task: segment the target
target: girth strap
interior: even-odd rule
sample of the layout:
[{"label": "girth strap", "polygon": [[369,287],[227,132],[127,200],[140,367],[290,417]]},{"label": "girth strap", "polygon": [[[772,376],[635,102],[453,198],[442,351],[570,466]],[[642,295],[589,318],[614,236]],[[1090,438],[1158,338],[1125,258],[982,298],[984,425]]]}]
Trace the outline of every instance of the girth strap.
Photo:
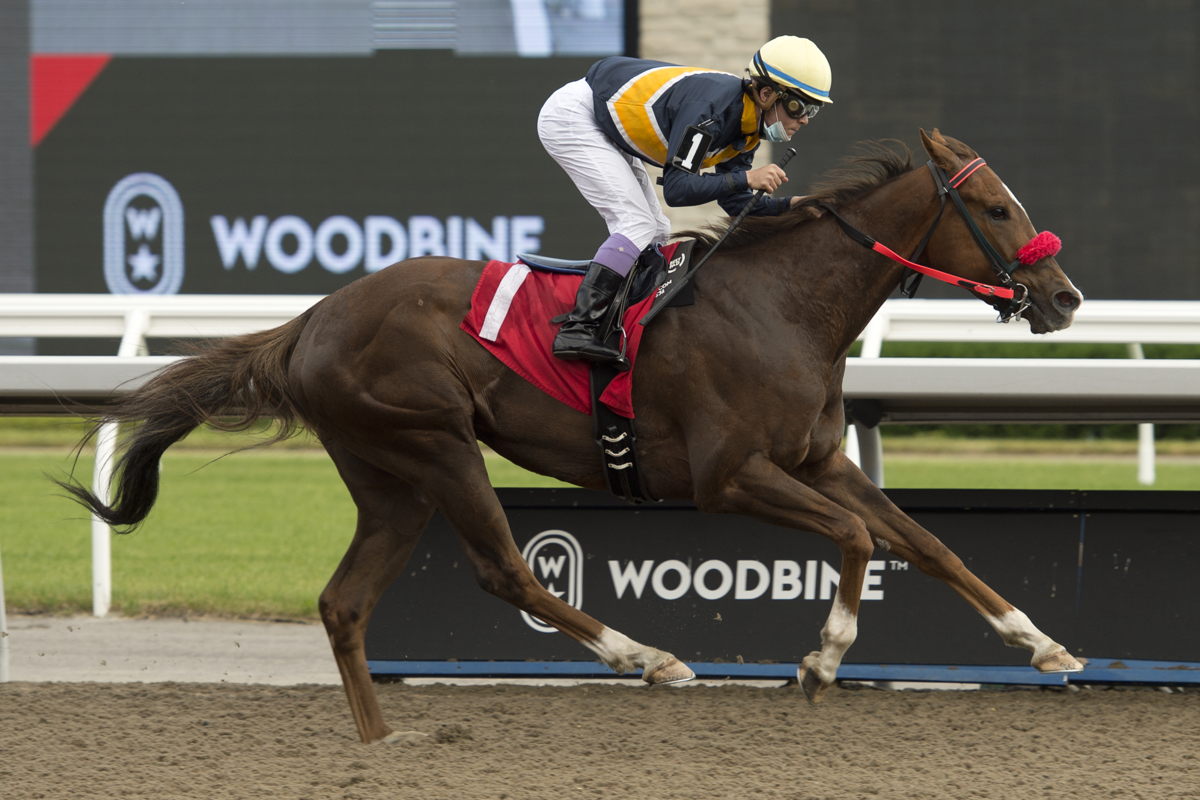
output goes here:
[{"label": "girth strap", "polygon": [[604,472],[610,492],[632,503],[638,504],[655,500],[646,493],[642,483],[641,474],[637,464],[636,433],[633,420],[617,414],[599,399],[605,389],[618,372],[607,364],[593,364],[591,370],[591,391],[595,438],[600,451]]}]

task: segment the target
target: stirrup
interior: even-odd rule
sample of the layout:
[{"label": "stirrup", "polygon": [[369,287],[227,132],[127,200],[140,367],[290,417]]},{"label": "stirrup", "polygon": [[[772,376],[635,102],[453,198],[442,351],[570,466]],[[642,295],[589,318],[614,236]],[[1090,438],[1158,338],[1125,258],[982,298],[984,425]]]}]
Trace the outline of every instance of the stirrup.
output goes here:
[{"label": "stirrup", "polygon": [[[615,357],[593,360],[592,363],[606,365],[619,372],[624,372],[630,370],[632,365],[627,355],[628,340],[625,328],[622,324],[618,324],[616,328],[608,333],[603,341],[596,341],[602,346],[616,353]],[[618,335],[618,346],[614,348],[608,348],[607,341],[614,333]]]},{"label": "stirrup", "polygon": [[582,361],[590,364],[608,366],[617,371],[622,372],[627,371],[631,368],[631,364],[624,350],[618,351],[605,348],[617,354],[615,356],[597,353],[589,353],[582,349],[552,351],[554,356],[563,360],[574,361]]}]

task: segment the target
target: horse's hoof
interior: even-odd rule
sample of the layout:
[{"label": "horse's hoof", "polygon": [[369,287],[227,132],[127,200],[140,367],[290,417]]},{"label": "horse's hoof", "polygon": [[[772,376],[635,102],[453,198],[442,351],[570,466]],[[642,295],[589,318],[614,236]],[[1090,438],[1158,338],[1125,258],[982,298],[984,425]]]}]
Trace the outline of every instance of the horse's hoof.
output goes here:
[{"label": "horse's hoof", "polygon": [[803,660],[797,669],[797,677],[799,685],[809,703],[814,705],[820,702],[823,695],[832,683],[824,681],[817,673],[815,666],[810,660],[814,662],[816,654],[812,654]]},{"label": "horse's hoof", "polygon": [[376,743],[385,744],[416,743],[428,738],[428,734],[417,731],[409,730],[411,731],[393,731],[377,741]]},{"label": "horse's hoof", "polygon": [[1031,663],[1041,673],[1060,673],[1081,672],[1084,668],[1084,663],[1070,655],[1063,647],[1042,657],[1035,657]]},{"label": "horse's hoof", "polygon": [[662,685],[686,682],[695,678],[695,673],[685,664],[672,656],[652,667],[645,670],[643,674],[643,680],[647,683],[653,685]]}]

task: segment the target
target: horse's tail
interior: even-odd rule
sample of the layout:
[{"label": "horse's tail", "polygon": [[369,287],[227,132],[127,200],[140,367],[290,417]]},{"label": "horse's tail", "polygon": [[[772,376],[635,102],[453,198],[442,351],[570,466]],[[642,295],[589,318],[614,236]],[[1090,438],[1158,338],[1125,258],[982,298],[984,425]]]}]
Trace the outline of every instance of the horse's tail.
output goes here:
[{"label": "horse's tail", "polygon": [[262,417],[274,417],[279,427],[263,444],[269,444],[294,435],[303,423],[300,407],[288,383],[288,368],[292,353],[312,311],[276,328],[217,341],[198,348],[195,354],[166,366],[140,388],[126,395],[106,410],[83,442],[93,437],[103,423],[135,423],[135,430],[119,444],[111,503],[106,503],[73,478],[56,482],[106,523],[130,532],[144,520],[155,503],[158,491],[160,458],[169,447],[206,421],[224,430],[246,430]]}]

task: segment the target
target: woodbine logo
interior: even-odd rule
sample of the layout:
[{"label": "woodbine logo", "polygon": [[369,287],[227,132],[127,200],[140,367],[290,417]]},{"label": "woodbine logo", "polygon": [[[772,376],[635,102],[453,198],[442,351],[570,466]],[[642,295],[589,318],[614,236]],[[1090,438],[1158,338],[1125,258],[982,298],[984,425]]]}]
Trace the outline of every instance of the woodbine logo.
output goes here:
[{"label": "woodbine logo", "polygon": [[106,199],[103,214],[104,238],[104,278],[109,291],[114,294],[177,294],[184,279],[184,220],[183,207],[178,194],[170,183],[160,176],[150,173],[136,173],[127,176],[114,185]]},{"label": "woodbine logo", "polygon": [[[560,530],[547,530],[536,535],[528,542],[522,552],[522,556],[546,589],[575,608],[581,609],[583,598],[583,551],[577,539],[568,532]],[[554,633],[558,630],[523,611],[520,615],[527,625],[539,632]]]},{"label": "woodbine logo", "polygon": [[[678,600],[691,592],[702,599],[715,600],[731,597],[736,600],[770,599],[775,600],[830,600],[834,595],[840,579],[838,570],[826,561],[807,560],[803,563],[788,558],[766,562],[755,560],[738,560],[732,563],[717,559],[708,559],[695,566],[675,558],[662,561],[644,560],[640,562],[609,560],[608,564],[614,595],[621,600],[627,593],[637,600],[650,593],[663,600]],[[886,560],[869,561],[862,592],[862,600],[883,600],[882,573],[887,567]]]},{"label": "woodbine logo", "polygon": [[337,214],[314,224],[296,215],[239,217],[211,216],[210,225],[222,266],[228,271],[239,269],[254,270],[264,264],[283,274],[296,274],[314,265],[330,273],[345,274],[361,268],[370,273],[405,259],[429,255],[474,259],[510,261],[516,253],[539,251],[545,224],[541,216],[496,216],[487,225],[469,217],[451,216],[444,219],[425,215],[410,216],[406,222],[391,216],[370,215],[360,220]]},{"label": "woodbine logo", "polygon": [[[776,559],[771,561],[744,559],[729,562],[719,559],[707,559],[695,564],[677,559],[639,561],[611,559],[606,562],[614,599],[633,601],[654,597],[668,601],[679,600],[690,594],[705,600],[804,600],[827,601],[833,598],[840,580],[840,572],[825,560]],[[576,608],[582,609],[584,550],[575,536],[563,530],[548,530],[535,535],[524,547],[522,555],[540,582],[552,593]],[[886,560],[871,560],[868,564],[861,597],[865,600],[884,600],[883,574],[890,567]],[[524,612],[520,612],[525,623],[538,632],[553,633],[555,629]]]},{"label": "woodbine logo", "polygon": [[[296,215],[261,215],[245,216],[212,215],[209,219],[214,255],[226,272],[269,268],[285,276],[316,268],[332,274],[346,274],[360,269],[368,274],[402,260],[429,255],[481,260],[512,260],[518,252],[539,252],[545,219],[534,215],[495,216],[485,222],[470,217],[414,215],[404,220],[384,215],[368,215],[360,219],[338,214],[314,222]],[[107,196],[103,214],[104,238],[104,275],[108,290],[114,294],[176,294],[181,290],[185,272],[183,203],[173,185],[160,175],[144,172],[127,175],[115,184]]]}]

